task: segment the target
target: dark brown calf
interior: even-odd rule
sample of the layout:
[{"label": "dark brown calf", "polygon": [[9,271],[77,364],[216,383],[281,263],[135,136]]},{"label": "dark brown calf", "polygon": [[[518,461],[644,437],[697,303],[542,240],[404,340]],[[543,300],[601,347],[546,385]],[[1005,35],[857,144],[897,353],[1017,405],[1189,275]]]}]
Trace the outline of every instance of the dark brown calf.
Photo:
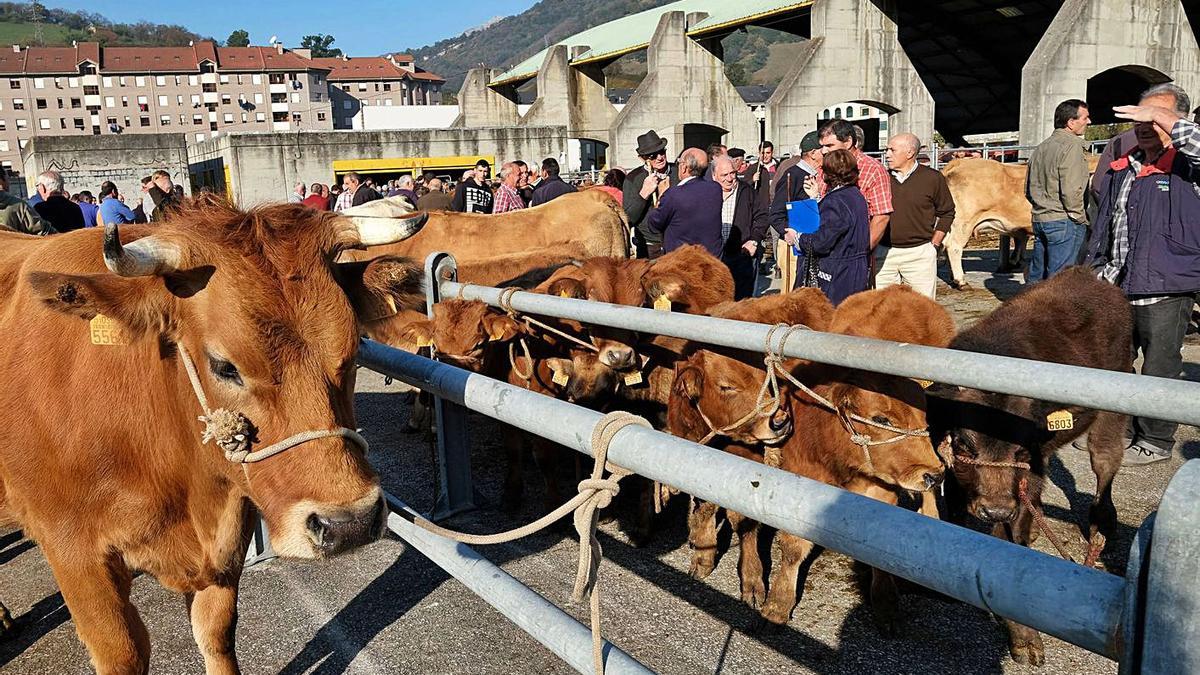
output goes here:
[{"label": "dark brown calf", "polygon": [[[1033,515],[1018,496],[1023,484],[1030,504],[1039,509],[1049,458],[1060,447],[1085,433],[1098,488],[1089,513],[1088,539],[1098,545],[1097,532],[1110,537],[1118,522],[1110,485],[1123,460],[1123,434],[1127,417],[1118,414],[959,387],[939,386],[931,390],[931,426],[945,456],[953,460],[953,473],[957,490],[946,490],[952,504],[993,525],[992,535],[1028,546],[1037,535],[1031,528]],[[1015,297],[957,337],[950,346],[955,349],[1126,372],[1132,369],[1130,343],[1132,317],[1127,299],[1119,289],[1098,279],[1085,268],[1071,268]],[[1044,663],[1044,648],[1037,631],[1010,621],[1010,652],[1015,661],[1036,665]],[[1051,430],[1050,416],[1072,420],[1070,429]]]}]

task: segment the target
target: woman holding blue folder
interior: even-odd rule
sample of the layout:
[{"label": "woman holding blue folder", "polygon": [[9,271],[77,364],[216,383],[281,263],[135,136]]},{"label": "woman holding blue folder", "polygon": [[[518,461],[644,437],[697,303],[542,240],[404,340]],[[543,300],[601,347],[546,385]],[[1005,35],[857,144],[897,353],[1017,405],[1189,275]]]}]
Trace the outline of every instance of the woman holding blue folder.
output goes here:
[{"label": "woman holding blue folder", "polygon": [[[818,203],[819,223],[815,232],[802,234],[789,227],[783,232],[783,237],[800,256],[797,266],[797,270],[805,270],[807,264],[815,265],[816,284],[835,306],[854,293],[868,289],[870,244],[868,210],[866,200],[857,186],[859,172],[856,159],[848,150],[835,150],[825,155],[823,165],[824,180],[827,186],[826,194]],[[810,198],[817,198],[815,180],[809,179],[803,187]],[[804,286],[808,274],[797,273],[796,287]],[[797,202],[788,205],[790,209],[802,208]],[[805,260],[811,253],[812,261]]]}]

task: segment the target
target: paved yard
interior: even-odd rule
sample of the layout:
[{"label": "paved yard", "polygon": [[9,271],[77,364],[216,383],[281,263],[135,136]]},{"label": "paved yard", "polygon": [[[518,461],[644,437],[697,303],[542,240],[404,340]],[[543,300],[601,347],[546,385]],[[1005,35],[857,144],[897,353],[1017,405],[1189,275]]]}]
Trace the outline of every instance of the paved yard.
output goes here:
[{"label": "paved yard", "polygon": [[[986,613],[912,586],[902,587],[907,620],[902,638],[887,641],[877,635],[863,601],[864,568],[837,553],[824,552],[811,567],[790,625],[774,634],[754,630],[754,613],[738,601],[735,549],[704,582],[689,578],[683,503],[679,499],[659,520],[659,534],[646,548],[633,548],[621,530],[621,518],[602,526],[605,635],[651,668],[662,673],[1116,673],[1115,663],[1048,638],[1048,663],[1041,672],[1015,665],[1008,657],[1003,628]],[[565,673],[567,666],[419,554],[391,539],[323,564],[271,561],[250,569],[243,578],[238,637],[242,669],[247,673]],[[0,594],[19,620],[21,631],[0,644],[0,672],[85,674],[88,661],[41,554],[15,531],[0,537]],[[386,488],[421,510],[431,506],[430,450],[420,438],[399,433],[408,408],[382,378],[362,370],[357,401],[360,417]],[[575,541],[559,533],[545,533],[510,545],[487,548],[487,557],[555,602],[566,602],[574,575]],[[532,519],[541,500],[538,476],[532,465],[525,468],[530,488],[525,511],[511,518],[497,511],[503,462],[497,424],[475,415],[470,420],[476,484],[489,506],[454,521],[456,526],[489,532]],[[203,666],[191,640],[182,601],[143,576],[134,585],[134,595],[154,641],[152,671],[166,673],[200,672]],[[1200,435],[1188,428],[1180,453],[1172,462],[1120,473],[1114,486],[1123,529],[1104,559],[1110,570],[1123,570],[1132,532],[1155,507],[1167,482],[1184,459],[1200,456]],[[1060,535],[1071,542],[1094,487],[1085,453],[1067,448],[1052,462],[1055,487],[1046,491],[1047,512]],[[943,286],[941,299],[961,322],[969,324],[1017,288],[1011,278],[991,276],[991,257],[968,251],[965,262],[976,290],[958,293]],[[1200,348],[1188,345],[1189,362],[1200,363]],[[618,500],[617,515],[628,514],[628,505]],[[586,607],[568,608],[583,619]]]}]

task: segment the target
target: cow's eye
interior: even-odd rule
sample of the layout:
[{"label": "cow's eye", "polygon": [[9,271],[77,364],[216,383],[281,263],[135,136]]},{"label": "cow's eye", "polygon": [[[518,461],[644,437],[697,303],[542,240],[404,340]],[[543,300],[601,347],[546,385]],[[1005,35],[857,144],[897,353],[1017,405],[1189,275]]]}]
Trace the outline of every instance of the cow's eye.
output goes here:
[{"label": "cow's eye", "polygon": [[872,421],[877,422],[875,423],[882,424],[891,425],[890,419],[885,416],[880,415],[872,416]]},{"label": "cow's eye", "polygon": [[722,393],[730,393],[736,391],[737,389],[735,386],[727,384],[718,384],[719,388]]},{"label": "cow's eye", "polygon": [[239,386],[243,386],[243,381],[241,376],[236,367],[229,361],[210,355],[209,360],[210,369],[214,376],[223,381]]}]

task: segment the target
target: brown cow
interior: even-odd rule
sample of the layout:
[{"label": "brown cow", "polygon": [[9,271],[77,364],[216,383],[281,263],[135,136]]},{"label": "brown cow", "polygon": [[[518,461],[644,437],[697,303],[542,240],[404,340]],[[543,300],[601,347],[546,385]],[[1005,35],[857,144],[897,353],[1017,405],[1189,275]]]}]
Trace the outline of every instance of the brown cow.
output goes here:
[{"label": "brown cow", "polygon": [[[1030,545],[1038,532],[1030,528],[1034,515],[1018,496],[1023,481],[1030,504],[1039,509],[1049,460],[1055,450],[1084,433],[1098,487],[1089,512],[1087,537],[1098,549],[1102,545],[1097,533],[1111,538],[1118,523],[1110,489],[1123,458],[1126,416],[1010,395],[940,385],[931,390],[931,426],[937,439],[942,441],[943,455],[953,460],[953,482],[947,486],[948,501],[993,526],[992,535],[1023,545]],[[1077,267],[1068,269],[1016,296],[957,337],[950,345],[955,349],[1125,372],[1132,371],[1130,341],[1132,318],[1128,301],[1119,288],[1098,279],[1089,269]],[[1010,621],[1010,652],[1015,661],[1037,665],[1044,663],[1044,649],[1038,632]],[[1050,424],[1050,416],[1063,414],[1072,424]]]},{"label": "brown cow", "polygon": [[[0,353],[0,402],[14,414],[0,443],[3,507],[44,552],[94,667],[99,673],[141,673],[149,669],[149,636],[129,598],[134,570],[147,572],[186,597],[194,634],[209,673],[237,672],[234,642],[238,583],[256,508],[269,525],[272,545],[282,556],[321,558],[378,538],[386,515],[378,480],[352,433],[357,329],[350,293],[364,292],[362,267],[342,269],[330,262],[345,248],[385,244],[413,233],[423,217],[368,225],[296,205],[276,205],[244,212],[214,200],[202,200],[155,227],[129,227],[122,240],[114,225],[47,238],[0,233],[0,279],[6,299],[0,321],[11,347]],[[189,354],[210,407],[239,411],[240,439],[213,426],[219,442],[205,445],[196,417],[204,412],[184,367]],[[221,453],[263,448],[304,431],[331,433],[256,463],[238,465]]]},{"label": "brown cow", "polygon": [[[905,435],[873,427],[856,418],[862,418],[901,429],[917,431],[925,429],[924,394],[919,384],[910,379],[803,363],[793,373],[836,408],[832,411],[803,392],[792,391],[785,400],[794,431],[782,446],[779,468],[894,504],[902,493],[925,493],[941,481],[942,465],[927,437]],[[905,287],[856,294],[838,307],[829,323],[830,331],[889,338],[902,337],[905,342],[944,346],[953,336],[953,322],[940,306]],[[703,436],[723,418],[734,422],[742,413],[729,414],[727,410],[753,411],[759,391],[744,384],[731,391],[726,370],[707,363],[703,371],[678,377],[669,415],[673,430],[686,437]],[[811,551],[812,543],[781,531],[778,538],[784,560],[774,571],[761,613],[772,624],[786,624],[794,607],[798,568]],[[894,630],[898,611],[896,589],[891,576],[876,570],[872,584],[872,603],[883,630]],[[757,561],[755,546],[742,545],[742,597],[753,604],[763,598],[761,561]],[[852,440],[851,430],[885,447],[861,446]],[[735,514],[729,515],[744,538],[753,531]],[[897,316],[913,318],[905,329],[895,328]],[[737,440],[756,441],[765,437],[761,431]],[[710,563],[702,558],[696,566],[700,573]],[[765,440],[778,443],[778,437],[766,435]]]}]

